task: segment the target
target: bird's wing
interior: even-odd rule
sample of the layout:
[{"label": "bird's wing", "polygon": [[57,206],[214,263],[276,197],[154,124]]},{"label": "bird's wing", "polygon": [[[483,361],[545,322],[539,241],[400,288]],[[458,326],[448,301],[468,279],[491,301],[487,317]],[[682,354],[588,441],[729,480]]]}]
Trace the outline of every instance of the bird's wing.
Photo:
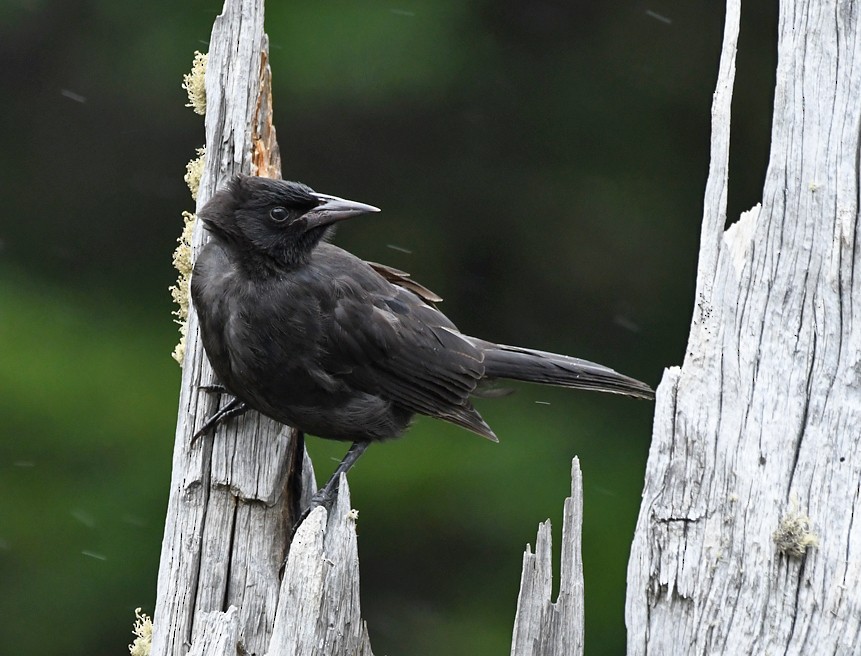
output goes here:
[{"label": "bird's wing", "polygon": [[496,436],[470,403],[469,397],[484,373],[484,352],[464,338],[444,315],[407,288],[392,284],[369,266],[351,269],[331,279],[333,304],[325,314],[329,318],[325,331],[326,355],[322,364],[331,373],[358,390],[382,397],[411,411],[447,420],[495,441]]},{"label": "bird's wing", "polygon": [[414,293],[424,301],[430,304],[441,302],[444,299],[423,285],[412,279],[410,274],[390,266],[370,261],[366,261],[368,265],[390,283],[408,290]]}]

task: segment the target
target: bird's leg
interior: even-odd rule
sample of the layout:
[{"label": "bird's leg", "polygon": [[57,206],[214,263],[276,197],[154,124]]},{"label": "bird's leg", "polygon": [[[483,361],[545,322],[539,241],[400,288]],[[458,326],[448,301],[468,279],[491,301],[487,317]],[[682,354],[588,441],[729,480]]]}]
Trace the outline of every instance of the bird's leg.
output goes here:
[{"label": "bird's leg", "polygon": [[191,445],[194,445],[197,439],[203,436],[228,419],[244,414],[249,409],[246,403],[235,397],[222,408],[212,415],[196,433],[192,436]]},{"label": "bird's leg", "polygon": [[325,507],[327,511],[331,509],[337,494],[341,473],[346,474],[369,446],[370,441],[355,441],[351,446],[338,466],[326,484],[313,495],[308,506],[299,518],[293,528],[293,533],[315,507],[321,506]]},{"label": "bird's leg", "polygon": [[309,504],[311,508],[322,505],[329,509],[333,503],[340,481],[340,475],[348,472],[364,452],[370,443],[367,441],[357,441],[352,444],[339,465],[325,485],[316,492],[311,499]]}]

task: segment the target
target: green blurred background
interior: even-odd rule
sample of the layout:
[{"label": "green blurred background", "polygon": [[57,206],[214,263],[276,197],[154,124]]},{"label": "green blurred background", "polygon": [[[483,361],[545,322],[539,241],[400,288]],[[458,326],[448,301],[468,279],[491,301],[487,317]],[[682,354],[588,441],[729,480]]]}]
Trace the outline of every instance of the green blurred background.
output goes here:
[{"label": "green blurred background", "polygon": [[[692,304],[702,196],[708,165],[709,114],[723,27],[723,3],[694,0],[607,3],[595,0],[324,2],[270,2],[267,8],[277,127],[286,177],[302,180],[318,190],[379,205],[385,212],[342,227],[336,242],[364,257],[403,268],[446,298],[443,308],[465,331],[491,339],[589,357],[657,385],[664,367],[682,362]],[[169,357],[177,337],[167,288],[175,278],[170,262],[183,211],[194,207],[181,176],[204,137],[202,120],[188,109],[180,83],[196,49],[204,50],[219,1],[1,0],[0,65],[2,128],[0,242],[0,647],[3,653],[69,656],[125,654],[136,606],[152,612],[169,477],[180,368]],[[544,518],[552,518],[557,548],[572,456],[580,455],[584,476],[587,655],[623,654],[625,572],[651,430],[652,403],[571,391],[520,387],[512,398],[477,402],[502,441],[498,446],[436,421],[420,420],[406,439],[372,448],[351,475],[362,566],[363,611],[377,655],[492,655],[508,653],[523,550]],[[744,7],[734,121],[730,219],[758,201],[767,156],[774,64],[775,2]],[[319,477],[326,476],[346,446],[309,440]]]}]

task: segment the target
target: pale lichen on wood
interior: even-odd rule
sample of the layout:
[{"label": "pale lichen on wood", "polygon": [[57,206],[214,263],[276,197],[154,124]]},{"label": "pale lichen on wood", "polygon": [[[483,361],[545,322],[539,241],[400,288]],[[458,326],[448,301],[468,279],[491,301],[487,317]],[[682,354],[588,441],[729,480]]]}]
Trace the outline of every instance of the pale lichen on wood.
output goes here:
[{"label": "pale lichen on wood", "polygon": [[206,87],[205,78],[207,63],[207,54],[195,51],[191,71],[183,77],[182,87],[187,93],[189,102],[185,106],[192,108],[194,112],[200,115],[205,115],[206,111]]}]

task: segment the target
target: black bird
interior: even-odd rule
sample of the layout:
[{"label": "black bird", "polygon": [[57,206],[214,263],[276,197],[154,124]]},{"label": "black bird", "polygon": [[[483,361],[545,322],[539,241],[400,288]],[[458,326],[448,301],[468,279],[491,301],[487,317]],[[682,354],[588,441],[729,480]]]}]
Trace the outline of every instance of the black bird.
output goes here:
[{"label": "black bird", "polygon": [[367,262],[325,241],[336,222],[380,210],[372,206],[318,193],[301,183],[237,175],[198,212],[212,238],[197,258],[191,281],[191,293],[205,350],[220,382],[235,399],[204,426],[199,435],[227,417],[252,408],[277,421],[319,437],[354,442],[341,465],[317,498],[324,502],[331,500],[340,472],[348,470],[370,442],[401,436],[416,413],[452,422],[495,442],[498,438],[469,401],[487,380],[509,379],[652,398],[654,393],[648,385],[589,361],[542,351],[497,344],[465,335],[433,305],[441,299],[399,270]]}]

